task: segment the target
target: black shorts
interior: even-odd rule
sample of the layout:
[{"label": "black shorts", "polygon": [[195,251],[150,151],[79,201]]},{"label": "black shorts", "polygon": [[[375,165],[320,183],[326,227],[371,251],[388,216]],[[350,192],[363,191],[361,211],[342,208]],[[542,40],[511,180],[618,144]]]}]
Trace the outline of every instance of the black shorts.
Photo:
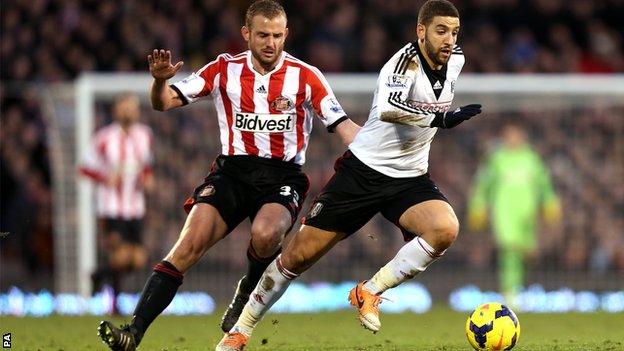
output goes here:
[{"label": "black shorts", "polygon": [[302,222],[306,225],[312,226],[319,229],[351,235],[362,227],[376,214],[380,212],[386,218],[402,230],[406,240],[412,239],[417,233],[410,233],[400,226],[399,221],[402,214],[413,205],[429,200],[437,200],[448,201],[431,179],[428,174],[416,177],[404,178],[394,178],[383,174],[371,168],[356,158],[350,150],[343,155],[334,164],[335,173],[315,199],[307,215]]},{"label": "black shorts", "polygon": [[247,217],[253,221],[257,213],[264,204],[273,203],[281,204],[290,211],[292,223],[296,220],[309,188],[309,181],[307,177],[301,170],[301,165],[290,162],[253,156],[240,155],[228,156],[220,155],[214,161],[210,172],[201,185],[196,188],[193,195],[186,201],[184,208],[188,214],[195,203],[206,203],[215,207],[226,223],[230,232]]},{"label": "black shorts", "polygon": [[104,218],[104,231],[107,236],[114,232],[118,233],[123,241],[126,242],[140,245],[142,243],[141,234],[143,224],[141,219],[134,219],[130,220],[110,218]]}]

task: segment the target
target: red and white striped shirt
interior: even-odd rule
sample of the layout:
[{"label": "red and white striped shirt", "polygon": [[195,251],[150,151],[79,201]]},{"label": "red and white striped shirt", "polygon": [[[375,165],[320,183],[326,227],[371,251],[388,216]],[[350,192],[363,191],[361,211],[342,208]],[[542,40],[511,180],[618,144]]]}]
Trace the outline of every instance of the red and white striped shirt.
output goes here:
[{"label": "red and white striped shirt", "polygon": [[[97,202],[97,213],[99,217],[122,219],[138,219],[143,217],[145,213],[145,200],[142,185],[145,176],[152,172],[151,166],[153,161],[152,142],[152,131],[148,126],[138,123],[133,124],[126,133],[118,123],[113,123],[98,130],[92,140],[90,148],[80,168],[82,174],[91,178],[98,183],[96,196]],[[110,175],[115,175],[119,177],[118,186],[112,186],[107,183]]]},{"label": "red and white striped shirt", "polygon": [[345,117],[345,113],[335,97],[333,92],[322,73],[316,68],[283,52],[275,68],[269,73],[262,75],[253,69],[250,50],[234,56],[223,54],[183,80],[170,85],[186,104],[198,101],[209,96],[213,98],[217,111],[223,155],[249,155],[291,161],[302,165],[305,161],[305,153],[312,128],[314,115],[318,116],[324,125],[329,128]]}]

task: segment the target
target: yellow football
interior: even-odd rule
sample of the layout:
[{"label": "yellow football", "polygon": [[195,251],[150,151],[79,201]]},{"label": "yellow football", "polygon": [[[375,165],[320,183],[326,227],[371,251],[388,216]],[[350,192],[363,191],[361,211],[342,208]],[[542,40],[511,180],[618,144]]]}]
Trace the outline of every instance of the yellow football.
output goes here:
[{"label": "yellow football", "polygon": [[483,304],[476,308],[468,318],[466,322],[466,335],[469,342],[474,349],[486,351],[495,350],[511,350],[518,342],[520,335],[520,326],[519,321],[514,312],[506,306],[499,303],[491,302]]}]

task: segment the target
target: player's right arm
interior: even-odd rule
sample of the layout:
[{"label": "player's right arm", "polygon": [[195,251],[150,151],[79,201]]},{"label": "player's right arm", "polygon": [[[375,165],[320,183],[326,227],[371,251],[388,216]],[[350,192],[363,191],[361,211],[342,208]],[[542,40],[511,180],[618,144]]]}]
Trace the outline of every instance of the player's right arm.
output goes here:
[{"label": "player's right arm", "polygon": [[535,168],[537,179],[537,189],[541,195],[543,217],[547,224],[555,224],[560,222],[562,215],[562,209],[560,200],[555,191],[549,171],[539,155],[533,151],[533,163]]},{"label": "player's right arm", "polygon": [[316,114],[320,119],[330,133],[337,133],[343,143],[347,146],[352,142],[361,127],[349,119],[335,96],[331,87],[322,73],[316,68],[310,65],[307,77],[306,82],[310,87],[311,93],[310,102]]},{"label": "player's right arm", "polygon": [[118,173],[113,171],[108,171],[106,165],[107,164],[106,155],[107,142],[104,131],[100,130],[95,134],[90,143],[89,148],[79,166],[79,173],[97,183],[110,186],[117,186],[121,180]]},{"label": "player's right arm", "polygon": [[162,111],[166,111],[184,105],[184,102],[177,92],[167,84],[168,79],[172,78],[182,66],[184,62],[180,61],[173,65],[171,61],[171,52],[167,50],[168,51],[162,50],[154,50],[152,54],[148,56],[149,69],[151,74],[154,79],[150,91],[150,97],[152,106],[155,110]]},{"label": "player's right arm", "polygon": [[414,57],[403,50],[404,52],[395,54],[383,67],[380,72],[377,83],[377,106],[379,119],[384,122],[408,125],[422,127],[429,127],[436,114],[412,106],[408,100],[411,91],[415,88],[416,72],[417,67],[410,67],[410,58]]},{"label": "player's right arm", "polygon": [[496,172],[497,167],[495,154],[490,154],[480,166],[476,174],[472,191],[472,195],[468,203],[468,229],[475,231],[482,230],[486,227],[487,221],[489,196],[497,179]]}]

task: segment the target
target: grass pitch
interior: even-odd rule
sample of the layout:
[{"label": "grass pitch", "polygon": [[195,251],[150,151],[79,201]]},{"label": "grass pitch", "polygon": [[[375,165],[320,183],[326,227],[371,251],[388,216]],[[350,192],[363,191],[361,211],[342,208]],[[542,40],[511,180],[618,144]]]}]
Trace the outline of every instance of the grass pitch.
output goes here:
[{"label": "grass pitch", "polygon": [[[362,328],[356,318],[355,311],[328,313],[287,315],[269,314],[255,332],[246,350],[270,351],[371,350],[471,350],[464,334],[464,324],[468,314],[453,312],[446,308],[438,307],[425,314],[382,314],[382,330],[374,335]],[[624,350],[624,315],[602,313],[576,314],[518,314],[522,329],[521,336],[514,350]],[[0,333],[12,332],[12,350],[49,350],[53,351],[88,350],[107,350],[95,333],[100,317],[78,317],[20,318],[1,316],[0,321]],[[212,350],[222,335],[218,326],[222,310],[212,315],[197,317],[183,317],[161,316],[155,321],[141,344],[140,350]],[[124,323],[124,318],[116,318],[113,322]]]}]

